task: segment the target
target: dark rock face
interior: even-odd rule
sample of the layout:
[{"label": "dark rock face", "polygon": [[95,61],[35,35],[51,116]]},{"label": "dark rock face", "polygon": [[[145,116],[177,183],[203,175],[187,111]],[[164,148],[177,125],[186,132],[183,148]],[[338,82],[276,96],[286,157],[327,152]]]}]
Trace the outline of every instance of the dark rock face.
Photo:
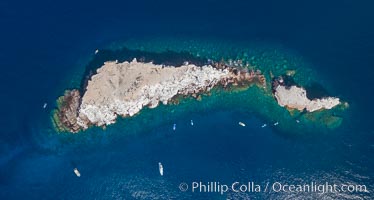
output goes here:
[{"label": "dark rock face", "polygon": [[245,70],[240,70],[236,68],[232,67],[227,67],[223,69],[228,69],[231,75],[226,78],[223,78],[220,82],[221,85],[225,88],[230,85],[235,86],[241,87],[246,86],[253,84],[257,84],[261,86],[265,86],[265,81],[266,83],[265,76],[260,72],[262,71],[256,70],[258,71],[243,69]]},{"label": "dark rock face", "polygon": [[80,103],[81,97],[79,91],[76,89],[72,90],[68,90],[64,92],[66,93],[58,99],[58,107],[55,118],[55,122],[57,127],[60,131],[66,131],[75,133],[79,131],[80,127],[77,123],[78,111]]},{"label": "dark rock face", "polygon": [[292,86],[302,87],[299,85],[294,81],[292,76],[286,75],[282,75],[278,77],[274,77],[272,80],[272,88],[273,94],[275,93],[275,89],[279,86],[284,86],[288,89]]},{"label": "dark rock face", "polygon": [[284,86],[285,84],[284,80],[282,76],[278,76],[280,77],[273,78],[272,83],[272,93],[274,94],[277,87],[280,86]]}]

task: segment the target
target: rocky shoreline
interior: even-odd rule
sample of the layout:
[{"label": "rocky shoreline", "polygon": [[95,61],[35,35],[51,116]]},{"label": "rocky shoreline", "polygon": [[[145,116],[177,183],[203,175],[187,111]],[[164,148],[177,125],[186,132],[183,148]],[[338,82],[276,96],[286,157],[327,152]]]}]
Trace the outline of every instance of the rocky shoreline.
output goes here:
[{"label": "rocky shoreline", "polygon": [[253,84],[257,84],[265,87],[265,77],[258,71],[237,68],[226,65],[222,63],[212,63],[202,66],[197,66],[186,62],[180,67],[160,65],[151,63],[139,62],[135,59],[133,61],[120,63],[117,61],[105,62],[104,65],[97,69],[97,73],[92,75],[89,80],[82,96],[78,90],[67,91],[64,96],[59,98],[59,106],[54,115],[55,126],[58,130],[75,133],[93,126],[105,126],[115,123],[118,116],[126,117],[135,115],[145,106],[152,108],[156,107],[160,102],[167,104],[178,95],[191,96],[198,98],[201,93],[209,92],[212,88],[219,86],[226,88],[230,86],[239,87]]},{"label": "rocky shoreline", "polygon": [[63,96],[59,97],[57,101],[58,105],[58,109],[54,110],[53,113],[53,123],[56,129],[61,132],[63,131],[70,132],[77,132],[81,129],[79,125],[77,124],[79,105],[80,105],[81,97],[79,90],[75,89],[73,90],[67,90]]}]

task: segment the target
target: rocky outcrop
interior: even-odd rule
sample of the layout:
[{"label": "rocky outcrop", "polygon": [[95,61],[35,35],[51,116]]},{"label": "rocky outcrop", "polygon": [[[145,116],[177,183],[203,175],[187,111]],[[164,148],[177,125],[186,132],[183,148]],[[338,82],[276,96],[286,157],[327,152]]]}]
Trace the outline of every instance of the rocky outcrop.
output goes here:
[{"label": "rocky outcrop", "polygon": [[259,71],[240,71],[231,67],[225,67],[218,69],[210,65],[198,66],[186,63],[179,67],[156,65],[152,63],[137,62],[135,58],[132,62],[125,62],[121,63],[113,62],[105,62],[103,66],[98,69],[96,74],[92,76],[87,85],[85,92],[81,98],[76,91],[65,94],[62,106],[59,110],[59,118],[61,123],[71,132],[76,132],[82,129],[86,129],[91,125],[103,126],[111,124],[115,122],[118,116],[132,116],[136,114],[145,106],[152,108],[156,107],[161,102],[167,105],[176,95],[189,95],[199,98],[199,94],[210,90],[214,87],[218,85],[225,87],[229,85],[243,85],[253,83],[265,84],[265,80]]},{"label": "rocky outcrop", "polygon": [[228,67],[224,69],[228,69],[230,73],[229,74],[231,75],[222,78],[220,84],[224,87],[229,86],[227,85],[240,86],[246,86],[253,83],[258,84],[262,86],[265,86],[265,77],[260,73],[262,72],[258,70],[256,71],[251,70],[249,71],[246,69],[240,70],[236,68],[230,67]]},{"label": "rocky outcrop", "polygon": [[57,129],[61,131],[76,132],[80,130],[81,128],[77,123],[78,111],[80,103],[81,96],[78,90],[74,89],[75,90],[66,90],[64,96],[58,97],[60,98],[56,101],[58,102],[58,106],[57,110],[54,114],[54,123]]},{"label": "rocky outcrop", "polygon": [[138,113],[144,106],[155,107],[161,102],[165,105],[172,98],[179,94],[185,95],[189,94],[198,93],[202,91],[208,91],[217,84],[220,79],[230,73],[226,70],[217,70],[210,66],[198,67],[194,65],[184,65],[178,68],[169,66],[155,65],[151,63],[142,63],[135,61],[122,63],[106,62],[102,67],[97,70],[97,74],[92,77],[88,84],[86,92],[82,98],[82,103],[79,110],[78,125],[86,129],[90,123],[100,126],[114,123],[118,115],[125,116],[132,116]]},{"label": "rocky outcrop", "polygon": [[296,85],[289,86],[285,86],[282,78],[280,77],[273,82],[273,92],[275,97],[277,101],[280,106],[289,108],[290,109],[296,109],[301,111],[305,110],[309,112],[312,112],[323,109],[330,109],[340,104],[339,98],[331,97],[327,97],[316,99],[311,100],[307,98],[307,92],[304,88],[295,86]]}]

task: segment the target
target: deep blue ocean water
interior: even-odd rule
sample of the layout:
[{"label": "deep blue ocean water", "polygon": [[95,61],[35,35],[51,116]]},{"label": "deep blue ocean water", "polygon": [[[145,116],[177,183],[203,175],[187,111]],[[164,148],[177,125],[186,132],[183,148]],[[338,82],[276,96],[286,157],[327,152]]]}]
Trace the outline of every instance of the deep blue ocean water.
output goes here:
[{"label": "deep blue ocean water", "polygon": [[[374,4],[369,1],[313,1],[309,2],[293,1],[196,1],[132,1],[93,1],[85,2],[65,1],[61,2],[39,1],[0,1],[0,36],[1,84],[0,101],[2,107],[0,139],[0,199],[171,199],[210,199],[243,198],[271,199],[296,198],[352,198],[373,199],[374,151],[373,107],[374,93],[374,60]],[[290,136],[271,128],[260,129],[263,120],[236,110],[219,110],[208,113],[198,113],[174,119],[177,124],[177,132],[171,130],[172,124],[164,124],[156,129],[134,135],[127,135],[118,129],[110,129],[94,136],[77,135],[73,142],[46,131],[49,124],[49,112],[57,96],[62,94],[74,72],[85,66],[94,50],[120,40],[135,38],[144,36],[193,37],[215,37],[223,40],[252,41],[280,44],[298,53],[329,81],[338,95],[349,102],[352,115],[344,128],[325,134]],[[371,193],[319,194],[251,193],[240,194],[230,193],[225,194],[181,192],[178,187],[181,182],[189,183],[193,181],[217,181],[224,183],[255,181],[262,185],[267,182],[282,181],[291,183],[326,182],[365,184]],[[164,163],[165,177],[159,177],[157,162]],[[78,179],[71,170],[77,166],[83,175]],[[238,120],[246,122],[246,127],[237,126]],[[47,110],[42,109],[44,102],[49,102]],[[190,119],[194,119],[196,126],[189,126]]]}]

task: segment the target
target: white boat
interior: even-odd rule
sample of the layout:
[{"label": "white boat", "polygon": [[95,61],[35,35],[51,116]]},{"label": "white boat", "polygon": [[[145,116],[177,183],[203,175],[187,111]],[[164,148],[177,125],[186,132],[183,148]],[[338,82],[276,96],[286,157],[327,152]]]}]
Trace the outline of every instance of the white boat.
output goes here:
[{"label": "white boat", "polygon": [[239,122],[239,125],[245,127],[246,126],[243,122]]},{"label": "white boat", "polygon": [[177,130],[176,129],[176,124],[173,124],[173,131]]},{"label": "white boat", "polygon": [[95,51],[95,54],[99,53],[99,50],[97,48]]},{"label": "white boat", "polygon": [[301,121],[297,120],[295,121],[298,123]]},{"label": "white boat", "polygon": [[191,126],[195,125],[194,124],[193,120],[191,120]]},{"label": "white boat", "polygon": [[163,175],[163,166],[161,162],[158,163],[159,167],[159,172],[162,177]]},{"label": "white boat", "polygon": [[81,175],[77,168],[74,168],[74,172],[78,178],[79,177],[81,176]]},{"label": "white boat", "polygon": [[47,106],[47,103],[44,103],[43,108],[44,110]]},{"label": "white boat", "polygon": [[268,125],[266,123],[262,125],[261,128],[264,128]]},{"label": "white boat", "polygon": [[276,122],[272,125],[276,126],[280,123],[278,122]]}]

